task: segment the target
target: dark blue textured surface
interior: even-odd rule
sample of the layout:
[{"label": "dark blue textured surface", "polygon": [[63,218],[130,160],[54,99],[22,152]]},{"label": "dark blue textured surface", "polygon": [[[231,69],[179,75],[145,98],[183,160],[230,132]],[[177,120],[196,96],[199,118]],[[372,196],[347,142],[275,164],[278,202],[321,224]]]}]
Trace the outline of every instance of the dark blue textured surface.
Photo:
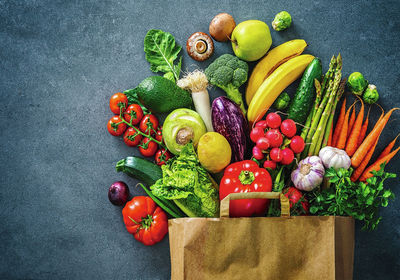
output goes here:
[{"label": "dark blue textured surface", "polygon": [[[272,30],[273,46],[293,38],[303,38],[310,44],[306,51],[322,58],[325,72],[331,55],[341,52],[344,62],[343,71],[345,76],[354,71],[360,71],[379,88],[383,108],[400,105],[400,1],[394,1],[190,1],[69,1],[2,1],[0,3],[0,183],[0,279],[169,279],[170,270],[168,239],[152,247],[146,247],[136,241],[126,231],[122,222],[120,209],[108,203],[107,188],[115,180],[125,180],[130,186],[133,194],[142,194],[141,190],[135,188],[136,181],[114,171],[116,161],[136,151],[125,146],[121,138],[111,137],[106,130],[106,122],[111,115],[108,108],[108,100],[112,93],[134,87],[143,79],[152,74],[144,58],[143,39],[148,29],[159,28],[171,32],[183,46],[189,35],[196,31],[208,32],[208,25],[213,16],[221,11],[231,13],[237,22],[249,19],[258,19],[270,23],[277,12],[287,10],[292,14],[294,25],[287,31],[279,33]],[[361,232],[357,223],[354,279],[398,279],[400,272],[400,201],[396,201],[381,211],[383,219],[377,231],[371,233]],[[400,131],[398,112],[384,131],[378,151]],[[205,66],[210,62],[196,63],[184,53],[184,70]],[[216,43],[216,55],[231,51],[229,44]],[[390,163],[389,171],[399,172],[400,156]],[[395,179],[389,184],[400,197],[399,179]],[[222,92],[212,89],[214,97]],[[376,107],[370,121],[377,117]]]}]

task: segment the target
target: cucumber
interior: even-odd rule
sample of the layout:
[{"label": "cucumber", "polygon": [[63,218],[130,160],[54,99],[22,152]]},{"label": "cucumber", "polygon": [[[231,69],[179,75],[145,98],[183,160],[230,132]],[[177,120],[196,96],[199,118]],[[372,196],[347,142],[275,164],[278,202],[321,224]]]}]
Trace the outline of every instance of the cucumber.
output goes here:
[{"label": "cucumber", "polygon": [[162,171],[160,167],[149,161],[138,157],[131,156],[121,160],[116,164],[116,168],[117,172],[123,172],[132,177],[136,178],[144,183],[148,186],[153,185],[157,180],[162,178]]},{"label": "cucumber", "polygon": [[314,58],[307,67],[304,72],[300,83],[298,87],[295,95],[290,105],[288,112],[288,118],[293,120],[297,123],[304,124],[309,114],[315,99],[315,92],[314,79],[321,80],[322,71],[322,67],[321,62],[319,58]]},{"label": "cucumber", "polygon": [[192,100],[191,95],[188,91],[184,90],[179,87],[175,83],[168,79],[161,76],[151,76],[142,81],[135,89],[141,103],[153,112],[158,113],[167,113],[179,108],[192,108]]}]

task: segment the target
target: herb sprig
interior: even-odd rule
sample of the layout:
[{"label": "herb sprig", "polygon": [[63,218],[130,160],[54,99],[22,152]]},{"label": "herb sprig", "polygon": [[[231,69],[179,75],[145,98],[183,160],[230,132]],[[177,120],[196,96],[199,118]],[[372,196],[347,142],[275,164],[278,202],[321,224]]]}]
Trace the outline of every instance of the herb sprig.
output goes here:
[{"label": "herb sprig", "polygon": [[375,230],[382,218],[379,214],[379,208],[387,206],[390,199],[394,199],[394,195],[392,191],[384,188],[384,181],[389,178],[395,178],[397,174],[389,173],[384,171],[384,163],[379,171],[372,171],[374,176],[366,180],[366,183],[362,182],[352,182],[350,179],[352,173],[352,169],[347,170],[342,168],[337,170],[331,168],[326,170],[326,176],[332,184],[331,187],[320,192],[316,191],[311,194],[310,203],[311,205],[310,210],[311,214],[323,216],[335,215],[340,216],[351,216],[356,219],[364,222],[363,230]]}]

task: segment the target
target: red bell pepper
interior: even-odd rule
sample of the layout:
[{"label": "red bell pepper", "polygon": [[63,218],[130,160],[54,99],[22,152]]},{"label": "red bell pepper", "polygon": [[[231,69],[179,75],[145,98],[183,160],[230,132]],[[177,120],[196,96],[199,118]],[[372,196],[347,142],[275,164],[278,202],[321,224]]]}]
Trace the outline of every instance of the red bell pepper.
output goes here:
[{"label": "red bell pepper", "polygon": [[[272,182],[271,177],[267,170],[259,167],[257,163],[251,160],[246,160],[231,164],[226,168],[220,184],[220,200],[221,200],[231,193],[254,192],[271,192],[272,188]],[[269,199],[242,199],[238,200],[234,200],[230,202],[230,217],[247,217],[255,215],[261,215],[265,213],[269,203]]]},{"label": "red bell pepper", "polygon": [[159,207],[156,204],[150,197],[144,196],[137,196],[127,203],[126,204],[122,211],[123,218],[126,228],[129,233],[133,234],[135,239],[141,242],[145,245],[152,245],[162,240],[168,231],[168,221],[167,216],[163,210]]}]

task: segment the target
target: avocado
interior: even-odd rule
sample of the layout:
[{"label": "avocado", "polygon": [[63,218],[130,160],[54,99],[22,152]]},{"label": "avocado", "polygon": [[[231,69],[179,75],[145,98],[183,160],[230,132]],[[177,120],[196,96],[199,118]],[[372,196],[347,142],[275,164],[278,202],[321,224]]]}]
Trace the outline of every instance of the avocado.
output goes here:
[{"label": "avocado", "polygon": [[147,108],[156,113],[167,113],[179,108],[192,108],[192,100],[191,95],[188,91],[184,90],[179,87],[172,81],[161,76],[151,76],[142,81],[136,88],[135,91],[137,92],[139,99],[143,104]]}]

